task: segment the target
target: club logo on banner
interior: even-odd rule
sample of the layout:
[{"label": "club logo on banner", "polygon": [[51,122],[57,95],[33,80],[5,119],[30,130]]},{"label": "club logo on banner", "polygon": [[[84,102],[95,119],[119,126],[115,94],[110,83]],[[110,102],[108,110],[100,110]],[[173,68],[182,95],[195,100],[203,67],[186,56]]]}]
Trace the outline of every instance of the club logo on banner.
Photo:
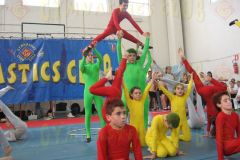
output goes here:
[{"label": "club logo on banner", "polygon": [[16,53],[17,58],[21,61],[27,60],[32,61],[36,55],[34,52],[36,51],[36,47],[33,45],[29,43],[24,43],[22,44],[17,48]]}]

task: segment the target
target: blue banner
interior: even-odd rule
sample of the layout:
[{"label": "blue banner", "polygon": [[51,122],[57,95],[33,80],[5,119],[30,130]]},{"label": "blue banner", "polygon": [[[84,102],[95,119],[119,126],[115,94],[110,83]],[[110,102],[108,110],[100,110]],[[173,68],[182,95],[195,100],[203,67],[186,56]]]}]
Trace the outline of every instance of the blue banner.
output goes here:
[{"label": "blue banner", "polygon": [[[83,90],[84,88],[79,68],[79,63],[82,57],[81,50],[85,48],[90,42],[90,40],[55,39],[45,39],[23,40],[19,39],[15,40],[11,39],[0,39],[0,88],[10,85],[16,89],[12,90],[1,98],[6,104],[16,104],[32,102],[41,102],[55,100],[66,100],[83,99]],[[118,67],[116,49],[116,40],[105,40],[97,44],[97,50],[102,54],[104,62],[102,66],[102,70],[107,71],[110,66],[114,70]]]}]

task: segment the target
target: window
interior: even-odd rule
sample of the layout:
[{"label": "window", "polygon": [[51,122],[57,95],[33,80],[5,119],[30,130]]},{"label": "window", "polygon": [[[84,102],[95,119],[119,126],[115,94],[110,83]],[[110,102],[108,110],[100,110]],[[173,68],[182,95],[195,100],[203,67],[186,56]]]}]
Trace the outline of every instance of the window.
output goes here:
[{"label": "window", "polygon": [[0,5],[4,5],[5,4],[5,0],[0,0]]},{"label": "window", "polygon": [[107,12],[108,10],[108,3],[107,1],[109,0],[74,0],[74,6],[75,10],[89,11],[96,12]]},{"label": "window", "polygon": [[133,15],[146,16],[150,16],[150,3],[149,1],[151,0],[129,0],[128,12]]},{"label": "window", "polygon": [[211,3],[214,3],[218,1],[219,0],[210,0]]},{"label": "window", "polygon": [[58,0],[23,0],[23,5],[31,6],[46,7],[59,7],[60,3],[60,1]]}]

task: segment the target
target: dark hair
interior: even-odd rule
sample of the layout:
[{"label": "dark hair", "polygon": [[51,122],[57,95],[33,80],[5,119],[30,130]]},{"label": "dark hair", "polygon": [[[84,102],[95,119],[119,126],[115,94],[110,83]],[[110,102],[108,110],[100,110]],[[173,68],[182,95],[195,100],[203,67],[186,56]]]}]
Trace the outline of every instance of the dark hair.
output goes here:
[{"label": "dark hair", "polygon": [[213,102],[215,106],[218,111],[221,111],[221,109],[216,105],[219,104],[221,103],[222,96],[226,95],[229,96],[228,92],[226,91],[222,92],[221,92],[214,94],[214,96],[212,98]]},{"label": "dark hair", "polygon": [[121,99],[117,98],[112,98],[114,99],[109,99],[106,105],[106,113],[107,115],[111,115],[115,108],[118,107],[124,108],[124,105]]},{"label": "dark hair", "polygon": [[119,4],[121,5],[123,3],[128,3],[128,0],[119,0]]},{"label": "dark hair", "polygon": [[129,53],[132,53],[137,54],[137,52],[134,48],[130,48],[126,51]]},{"label": "dark hair", "polygon": [[84,57],[85,55],[85,57],[88,56],[89,53],[92,52],[92,48],[91,47],[87,47],[87,49],[82,53]]},{"label": "dark hair", "polygon": [[172,68],[171,66],[166,66],[165,69],[165,73],[167,73],[167,69],[169,68],[173,69]]},{"label": "dark hair", "polygon": [[178,127],[180,122],[180,118],[179,115],[173,112],[169,113],[166,117],[168,124],[170,124],[173,128],[177,128]]},{"label": "dark hair", "polygon": [[212,72],[210,71],[208,71],[207,74],[208,75],[211,77],[212,77]]},{"label": "dark hair", "polygon": [[135,86],[131,88],[129,95],[132,100],[134,98],[130,95],[133,94],[134,90],[137,89],[141,91],[140,87]]}]

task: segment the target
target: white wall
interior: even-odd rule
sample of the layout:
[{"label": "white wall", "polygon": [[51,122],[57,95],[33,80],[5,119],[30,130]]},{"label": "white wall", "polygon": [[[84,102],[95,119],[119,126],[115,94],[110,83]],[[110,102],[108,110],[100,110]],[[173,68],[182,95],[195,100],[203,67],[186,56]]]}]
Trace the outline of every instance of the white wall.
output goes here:
[{"label": "white wall", "polygon": [[[118,0],[109,0],[110,4],[108,13],[87,12],[83,12],[74,10],[73,4],[73,0],[61,0],[60,8],[55,8],[33,7],[23,6],[21,0],[6,0],[6,5],[0,7],[0,14],[1,12],[0,21],[0,32],[21,32],[21,22],[43,23],[47,23],[66,24],[66,33],[80,33],[78,34],[68,34],[67,37],[72,37],[79,38],[83,36],[88,37],[95,37],[95,35],[101,33],[107,25],[110,18],[112,9],[118,7]],[[172,60],[171,65],[176,62],[175,59],[177,57],[169,57],[169,52],[175,52],[175,48],[172,50],[172,43],[176,40],[168,42],[169,37],[168,30],[172,27],[166,22],[169,22],[170,12],[165,9],[169,8],[166,3],[169,0],[151,0],[151,16],[147,17],[133,16],[143,31],[148,31],[152,33],[151,38],[151,44],[154,48],[152,52],[153,56],[157,63],[163,67],[170,64],[170,59]],[[57,33],[62,32],[61,27],[39,26],[31,27],[25,25],[24,32],[50,32]],[[121,24],[122,27],[127,30],[137,38],[144,42],[144,37],[139,34],[127,20],[124,20]],[[135,44],[124,41],[123,44],[124,48],[135,47]],[[10,34],[15,37],[20,37],[22,34],[16,33],[17,34]],[[0,33],[0,36],[9,36],[9,34]],[[62,35],[55,34],[54,37],[62,37]],[[36,37],[35,35],[31,35],[27,34],[26,36]],[[110,36],[107,38],[115,38],[115,36]],[[182,34],[179,38],[182,39]],[[174,28],[171,33],[176,29]],[[175,1],[180,1],[178,0],[172,0]],[[172,36],[171,34],[170,40]]]},{"label": "white wall", "polygon": [[240,13],[240,0],[220,0],[212,4],[210,0],[183,0],[181,4],[182,8],[184,35],[185,51],[187,55],[188,60],[193,63],[197,70],[207,71],[210,70],[214,72],[216,77],[223,76],[227,78],[236,77],[240,80],[239,75],[233,75],[233,71],[232,62],[234,54],[240,54],[240,28],[233,26],[229,27],[229,22],[239,17]]}]

